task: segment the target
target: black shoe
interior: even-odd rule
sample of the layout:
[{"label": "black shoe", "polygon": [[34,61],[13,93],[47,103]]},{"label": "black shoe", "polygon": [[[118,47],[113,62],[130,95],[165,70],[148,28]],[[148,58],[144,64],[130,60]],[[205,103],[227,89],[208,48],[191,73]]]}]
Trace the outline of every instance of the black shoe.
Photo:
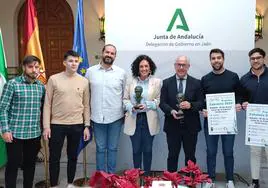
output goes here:
[{"label": "black shoe", "polygon": [[252,183],[248,188],[260,188],[259,184]]}]

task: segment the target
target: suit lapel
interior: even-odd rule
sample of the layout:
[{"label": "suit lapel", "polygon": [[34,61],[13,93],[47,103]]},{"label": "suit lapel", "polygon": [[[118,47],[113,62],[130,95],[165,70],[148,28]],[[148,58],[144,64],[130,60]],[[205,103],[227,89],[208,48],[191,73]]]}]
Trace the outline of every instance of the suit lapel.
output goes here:
[{"label": "suit lapel", "polygon": [[132,85],[130,92],[131,93],[136,93],[134,91],[137,84],[137,79],[134,79],[134,77],[132,83],[134,83],[130,85]]},{"label": "suit lapel", "polygon": [[152,100],[154,87],[154,79],[153,78],[149,78],[148,89],[148,99],[151,100]]},{"label": "suit lapel", "polygon": [[176,90],[178,90],[177,87],[177,80],[176,75],[174,75],[171,82],[171,86],[172,90],[171,88],[172,94],[172,96],[174,96],[176,100],[176,97],[178,91]]},{"label": "suit lapel", "polygon": [[191,86],[190,81],[191,83],[191,78],[188,74],[187,76],[186,83],[185,94],[185,98],[189,97],[188,96],[189,90]]}]

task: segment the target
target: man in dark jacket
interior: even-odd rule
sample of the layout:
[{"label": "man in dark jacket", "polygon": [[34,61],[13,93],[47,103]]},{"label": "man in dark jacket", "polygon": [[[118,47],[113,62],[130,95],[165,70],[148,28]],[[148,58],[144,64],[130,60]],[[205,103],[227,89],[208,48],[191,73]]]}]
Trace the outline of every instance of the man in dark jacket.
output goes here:
[{"label": "man in dark jacket", "polygon": [[[264,50],[259,48],[253,48],[249,53],[249,59],[251,66],[251,68],[248,73],[243,76],[240,81],[242,87],[244,92],[243,97],[243,102],[242,106],[246,111],[248,103],[263,104],[268,104],[268,96],[266,92],[268,89],[268,72],[267,68],[264,63],[265,56],[266,54]],[[250,150],[251,172],[252,180],[251,188],[259,188],[259,183],[260,169],[261,159],[262,147],[256,146],[250,146]],[[268,156],[268,147],[265,147],[266,158]]]},{"label": "man in dark jacket", "polygon": [[[198,133],[201,129],[199,114],[199,110],[201,110],[203,105],[203,96],[201,88],[200,81],[188,75],[188,72],[190,65],[188,58],[185,56],[179,56],[176,60],[174,66],[176,73],[175,75],[168,78],[163,81],[163,85],[161,91],[160,103],[160,107],[165,114],[164,130],[166,133],[168,148],[168,154],[167,165],[168,171],[173,172],[177,171],[179,154],[181,147],[182,143],[185,155],[185,165],[189,159],[190,160],[196,163],[195,153]],[[180,99],[177,98],[180,94]],[[183,111],[183,114],[180,112]]]}]

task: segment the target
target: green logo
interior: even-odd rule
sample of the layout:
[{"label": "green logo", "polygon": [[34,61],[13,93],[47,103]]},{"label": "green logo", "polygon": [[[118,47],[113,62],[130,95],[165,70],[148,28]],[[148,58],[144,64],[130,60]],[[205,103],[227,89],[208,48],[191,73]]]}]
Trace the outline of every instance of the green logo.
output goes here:
[{"label": "green logo", "polygon": [[186,21],[182,11],[179,7],[178,10],[177,8],[171,20],[167,29],[167,30],[169,33],[172,29],[175,23],[175,22],[177,19],[179,17],[182,24],[183,25],[176,25],[176,29],[181,29],[185,31],[189,31],[189,28]]}]

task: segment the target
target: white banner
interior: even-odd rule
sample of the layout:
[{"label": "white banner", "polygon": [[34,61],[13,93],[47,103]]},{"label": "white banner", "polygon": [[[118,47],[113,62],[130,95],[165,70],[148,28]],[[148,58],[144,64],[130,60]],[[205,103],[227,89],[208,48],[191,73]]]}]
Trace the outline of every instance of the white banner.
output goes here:
[{"label": "white banner", "polygon": [[[209,51],[213,48],[221,48],[225,54],[225,60],[224,64],[225,68],[237,73],[241,76],[249,70],[250,64],[248,60],[248,51],[254,48],[254,39],[256,0],[164,0],[105,0],[105,15],[106,37],[106,44],[111,43],[117,47],[117,55],[114,64],[122,68],[127,71],[129,76],[131,76],[131,64],[138,55],[143,54],[150,56],[155,63],[157,68],[155,76],[162,79],[167,78],[175,74],[174,65],[175,59],[180,55],[186,55],[190,60],[190,65],[189,74],[199,79],[211,70],[211,65],[209,59]],[[155,136],[153,148],[152,170],[165,170],[166,166],[167,150],[166,136],[163,132],[164,115],[160,113],[161,130],[159,134]],[[132,153],[130,138],[122,132],[120,139],[117,164],[119,169],[124,169],[133,168]],[[206,160],[203,150],[205,144],[203,138],[197,144],[196,154],[200,162]],[[243,167],[248,167],[247,160],[242,160],[238,165],[239,167],[238,172],[248,171]],[[245,136],[239,133],[236,137],[236,144],[241,140],[243,147],[244,145]],[[240,144],[235,153],[240,155],[245,153]],[[224,165],[220,163],[217,167],[220,172],[224,172]],[[244,132],[245,127],[244,122],[239,129]],[[180,157],[180,166],[184,165],[183,157]],[[205,163],[201,162],[201,167],[205,169]],[[203,134],[202,130],[199,134]]]},{"label": "white banner", "polygon": [[247,108],[246,117],[246,137],[245,141],[246,145],[263,146],[268,146],[268,105],[256,104],[248,104]]},{"label": "white banner", "polygon": [[209,135],[214,135],[233,134],[237,134],[237,124],[235,106],[235,94],[233,93],[224,93],[220,94],[208,94],[206,95],[206,99],[208,114],[208,125]]},{"label": "white banner", "polygon": [[133,1],[125,0],[105,0],[106,36],[106,43],[115,43],[119,51],[122,50],[126,51],[131,50],[155,50],[159,51],[182,50],[196,50],[200,51],[218,47],[224,49],[239,50],[248,50],[248,47],[254,45],[254,39],[255,17],[255,1],[251,0],[186,0],[168,0],[164,1],[156,0],[137,0]]}]

